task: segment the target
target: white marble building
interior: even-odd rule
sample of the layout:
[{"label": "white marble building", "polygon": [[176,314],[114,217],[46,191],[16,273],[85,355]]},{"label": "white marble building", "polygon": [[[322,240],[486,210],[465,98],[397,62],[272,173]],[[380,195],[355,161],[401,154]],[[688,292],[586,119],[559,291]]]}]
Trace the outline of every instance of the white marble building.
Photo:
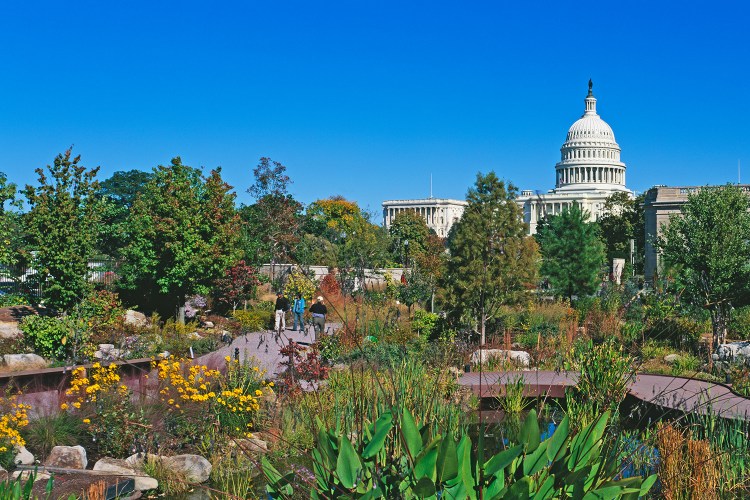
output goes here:
[{"label": "white marble building", "polygon": [[394,200],[387,200],[382,203],[384,223],[385,227],[389,229],[394,219],[398,213],[409,210],[420,214],[425,220],[429,228],[435,231],[437,235],[443,238],[447,237],[450,230],[453,224],[460,219],[467,205],[466,201],[450,199],[432,198],[424,199]]},{"label": "white marble building", "polygon": [[590,80],[588,94],[585,100],[585,112],[569,129],[565,142],[561,148],[561,161],[556,164],[556,187],[545,193],[524,189],[516,200],[524,211],[524,221],[529,225],[529,234],[535,234],[538,220],[549,214],[558,214],[567,206],[577,201],[596,221],[602,213],[605,200],[614,193],[624,192],[632,197],[633,193],[625,187],[625,175],[626,167],[620,158],[621,151],[611,128],[596,112],[596,99],[593,94]]}]

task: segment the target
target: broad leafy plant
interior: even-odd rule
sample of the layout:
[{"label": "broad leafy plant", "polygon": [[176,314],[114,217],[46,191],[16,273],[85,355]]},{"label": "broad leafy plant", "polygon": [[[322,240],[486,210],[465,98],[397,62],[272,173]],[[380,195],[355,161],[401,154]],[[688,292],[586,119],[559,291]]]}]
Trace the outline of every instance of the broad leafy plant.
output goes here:
[{"label": "broad leafy plant", "polygon": [[[518,443],[486,459],[483,455],[483,441],[481,432],[476,452],[469,435],[463,434],[457,443],[451,435],[432,434],[428,426],[418,427],[411,413],[405,410],[398,415],[387,411],[372,425],[364,429],[363,438],[354,445],[344,433],[327,430],[319,430],[317,449],[312,451],[315,481],[311,486],[310,498],[341,498],[372,499],[381,498],[432,499],[436,498],[469,499],[551,499],[555,498],[600,499],[634,499],[647,494],[657,477],[619,479],[621,457],[611,449],[603,445],[603,438],[610,415],[608,411],[576,434],[571,433],[567,416],[549,439],[542,441],[535,410],[531,411],[523,423]],[[268,482],[267,491],[271,498],[298,498],[293,488],[294,473],[280,474],[265,457],[261,463]]]}]

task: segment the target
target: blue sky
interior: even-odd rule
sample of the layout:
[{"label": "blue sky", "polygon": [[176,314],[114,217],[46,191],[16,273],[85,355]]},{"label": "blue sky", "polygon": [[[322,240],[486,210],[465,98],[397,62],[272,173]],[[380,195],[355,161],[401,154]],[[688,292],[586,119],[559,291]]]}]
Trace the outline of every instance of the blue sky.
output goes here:
[{"label": "blue sky", "polygon": [[750,41],[747,30],[750,8],[743,2],[337,2],[172,2],[25,2],[4,5],[0,23],[0,170],[19,185],[35,181],[34,171],[72,144],[88,166],[101,165],[102,180],[118,170],[149,170],[179,154],[188,165],[223,168],[224,176],[237,190],[240,201],[251,201],[245,190],[252,182],[252,169],[261,155],[284,163],[294,181],[291,192],[304,203],[338,193],[365,207],[379,212],[381,200],[427,196],[432,173],[434,196],[463,198],[478,171],[493,170],[521,188],[546,190],[554,186],[554,169],[567,129],[583,112],[587,81],[592,77],[600,115],[612,126],[627,166],[628,186],[640,192],[656,184],[696,184],[737,182],[737,160],[741,160],[750,183]]}]

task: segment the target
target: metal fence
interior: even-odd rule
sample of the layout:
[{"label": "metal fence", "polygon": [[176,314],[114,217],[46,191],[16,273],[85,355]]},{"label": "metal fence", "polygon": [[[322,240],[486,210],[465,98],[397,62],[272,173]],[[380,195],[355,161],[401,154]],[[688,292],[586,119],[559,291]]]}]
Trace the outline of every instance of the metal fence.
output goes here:
[{"label": "metal fence", "polygon": [[[24,266],[0,266],[0,294],[14,294],[41,297],[44,286],[44,282],[35,268]],[[114,259],[91,259],[88,263],[87,280],[99,286],[110,286],[116,281],[118,276],[117,272],[121,263]]]}]

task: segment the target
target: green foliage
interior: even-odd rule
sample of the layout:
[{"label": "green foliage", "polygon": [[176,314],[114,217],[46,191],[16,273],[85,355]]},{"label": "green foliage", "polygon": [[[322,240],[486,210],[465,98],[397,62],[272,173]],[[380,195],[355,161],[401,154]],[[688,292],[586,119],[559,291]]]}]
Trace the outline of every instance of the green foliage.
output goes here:
[{"label": "green foliage", "polygon": [[123,307],[118,294],[104,290],[90,292],[75,308],[73,317],[83,323],[83,327],[96,343],[110,343],[120,339],[124,316],[126,311]]},{"label": "green foliage", "polygon": [[398,213],[394,218],[389,229],[390,236],[392,241],[392,250],[396,260],[405,265],[409,265],[409,259],[413,259],[418,255],[426,250],[430,231],[423,217],[414,211],[409,210]]},{"label": "green foliage", "polygon": [[75,331],[70,318],[60,318],[33,315],[25,317],[19,326],[24,335],[24,343],[42,357],[52,359],[64,359],[71,355],[76,346]]},{"label": "green foliage", "polygon": [[139,299],[161,299],[167,302],[166,310],[173,311],[179,306],[183,312],[185,297],[197,294],[207,294],[216,280],[224,275],[226,269],[238,260],[238,240],[240,233],[240,220],[235,210],[232,188],[222,180],[219,169],[213,171],[205,178],[199,170],[182,164],[178,156],[167,166],[159,166],[134,203],[128,219],[130,233],[129,244],[123,251],[126,261],[121,270],[123,288],[139,294]]},{"label": "green foliage", "polygon": [[342,346],[338,335],[322,335],[317,341],[317,348],[322,358],[334,362],[340,358],[344,351],[343,346]]},{"label": "green foliage", "polygon": [[750,306],[741,307],[734,310],[730,321],[728,327],[730,338],[741,340],[750,340]]},{"label": "green foliage", "polygon": [[30,302],[26,296],[17,294],[0,294],[0,307],[8,307],[26,305],[30,305]]},{"label": "green foliage", "polygon": [[578,382],[576,386],[566,390],[566,414],[570,417],[570,421],[577,427],[583,427],[594,421],[601,413],[605,411],[617,414],[617,408],[627,393],[628,385],[635,374],[632,359],[614,339],[596,346],[591,341],[577,344],[573,368],[580,371]]},{"label": "green foliage", "polygon": [[300,294],[310,303],[314,296],[317,285],[314,279],[299,270],[295,269],[289,274],[284,288],[284,292],[291,302]]},{"label": "green foliage", "polygon": [[405,283],[398,287],[398,296],[400,300],[410,308],[412,305],[426,302],[430,297],[432,293],[434,284],[418,267],[412,267],[406,272],[405,279]]},{"label": "green foliage", "polygon": [[[564,419],[550,439],[541,441],[535,410],[530,412],[523,424],[519,443],[485,460],[482,452],[476,453],[468,435],[462,434],[457,444],[452,435],[434,432],[427,426],[420,427],[410,410],[394,410],[383,413],[378,419],[364,428],[364,436],[360,435],[353,444],[345,432],[323,428],[319,430],[317,448],[313,451],[315,482],[309,498],[402,498],[406,499],[463,498],[473,499],[528,498],[636,499],[648,493],[657,477],[618,479],[620,461],[603,444],[603,437],[610,415],[605,413],[577,434],[569,432],[568,417]],[[265,457],[260,464],[268,482],[267,491],[271,499],[294,496],[292,484],[294,473],[280,474]]]},{"label": "green foliage", "polygon": [[431,337],[439,319],[438,314],[418,309],[414,311],[412,319],[411,327],[413,331],[417,332],[420,336]]},{"label": "green foliage", "polygon": [[539,243],[542,257],[541,274],[548,279],[556,296],[570,298],[589,295],[595,292],[601,282],[602,269],[605,259],[605,249],[600,237],[599,227],[596,223],[587,221],[589,217],[588,212],[582,210],[577,202],[570,207],[565,207],[559,215],[549,216],[538,225],[536,238]]},{"label": "green foliage", "polygon": [[0,266],[10,266],[15,264],[18,260],[18,248],[21,242],[20,217],[16,210],[11,210],[11,208],[20,209],[20,201],[16,199],[16,185],[12,183],[7,183],[7,177],[4,173],[0,172]]},{"label": "green foliage", "polygon": [[22,430],[22,435],[29,450],[43,461],[54,446],[73,446],[78,444],[80,439],[84,434],[80,420],[66,411],[43,416],[31,421],[29,425]]},{"label": "green foliage", "polygon": [[502,396],[498,396],[497,399],[501,409],[507,414],[513,414],[517,415],[523,412],[531,405],[531,401],[524,397],[525,381],[523,375],[518,375],[507,381],[504,388],[505,392]]},{"label": "green foliage", "polygon": [[238,321],[245,332],[255,332],[273,329],[274,317],[274,312],[261,309],[252,309],[250,310],[237,310],[232,313],[232,317]]},{"label": "green foliage", "polygon": [[23,192],[30,208],[24,219],[27,234],[33,249],[32,265],[39,273],[37,277],[42,284],[42,293],[45,301],[51,308],[68,311],[83,298],[91,287],[87,278],[89,272],[88,263],[94,252],[97,242],[101,200],[96,194],[99,186],[95,178],[99,169],[87,169],[79,164],[80,156],[71,159],[72,151],[68,150],[56,157],[52,166],[48,166],[49,179],[42,168],[37,168],[38,186],[27,185]]},{"label": "green foliage", "polygon": [[675,279],[684,290],[683,298],[696,306],[708,310],[711,315],[715,344],[723,340],[732,307],[746,306],[750,301],[750,212],[750,197],[737,186],[727,185],[720,188],[704,188],[695,193],[691,193],[682,209],[682,215],[670,216],[670,222],[657,242],[665,264],[678,269]]},{"label": "green foliage", "polygon": [[138,195],[143,191],[145,186],[152,179],[152,173],[135,170],[128,171],[117,171],[109,178],[101,182],[98,193],[102,200],[101,214],[102,218],[100,228],[100,251],[104,254],[112,256],[118,256],[121,249],[128,243],[129,231],[127,221],[128,213]]},{"label": "green foliage", "polygon": [[[37,473],[36,468],[26,480],[21,477],[14,479],[9,478],[4,481],[0,481],[0,500],[29,500],[40,498],[32,495],[32,491]],[[50,477],[47,482],[45,489],[45,499],[49,499],[51,496],[54,478]]]},{"label": "green foliage", "polygon": [[634,240],[634,254],[636,261],[636,273],[641,274],[643,269],[643,259],[645,244],[645,217],[643,209],[645,194],[632,199],[629,193],[619,192],[612,195],[605,201],[602,213],[598,220],[606,249],[607,263],[611,263],[613,258],[624,258],[628,269],[624,270],[623,275],[628,276],[627,270],[630,269],[630,239]]},{"label": "green foliage", "polygon": [[519,301],[528,295],[528,290],[534,286],[537,277],[538,255],[536,244],[532,238],[526,237],[526,228],[522,220],[521,210],[515,202],[517,188],[498,179],[493,171],[486,175],[478,174],[475,186],[468,191],[467,198],[468,204],[461,219],[453,226],[449,239],[450,259],[444,280],[449,302],[456,305],[450,313],[455,318],[465,317],[470,319],[469,323],[479,324],[483,335],[486,321],[496,316],[501,305]]},{"label": "green foliage", "polygon": [[673,363],[671,369],[672,374],[676,376],[686,374],[697,372],[702,367],[702,361],[698,357],[688,354],[682,354]]}]

